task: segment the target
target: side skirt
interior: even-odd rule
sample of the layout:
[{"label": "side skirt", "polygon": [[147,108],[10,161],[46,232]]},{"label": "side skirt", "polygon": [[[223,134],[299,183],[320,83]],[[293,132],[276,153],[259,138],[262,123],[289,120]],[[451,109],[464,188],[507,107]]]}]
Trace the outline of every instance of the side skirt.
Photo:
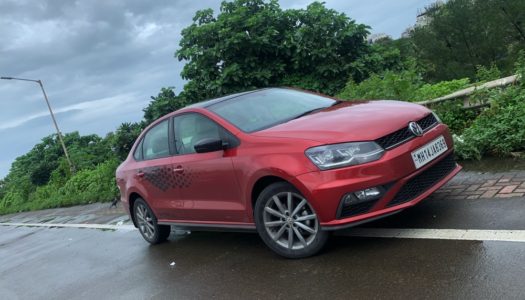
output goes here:
[{"label": "side skirt", "polygon": [[162,221],[157,223],[160,225],[169,225],[174,227],[177,229],[187,230],[194,231],[210,231],[231,232],[256,232],[256,228],[254,224],[253,225],[249,224],[209,224],[195,223],[173,222]]}]

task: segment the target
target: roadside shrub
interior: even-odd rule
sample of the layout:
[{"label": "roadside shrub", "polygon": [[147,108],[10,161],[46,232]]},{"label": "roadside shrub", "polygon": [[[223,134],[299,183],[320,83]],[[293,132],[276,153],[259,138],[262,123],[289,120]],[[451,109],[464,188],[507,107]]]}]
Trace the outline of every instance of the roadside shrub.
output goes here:
[{"label": "roadside shrub", "polygon": [[447,81],[443,81],[438,83],[432,84],[424,84],[417,89],[414,95],[412,95],[411,100],[416,101],[422,101],[434,99],[443,96],[447,95],[462,89],[466,88],[470,85],[470,81],[467,77],[462,79],[453,80]]},{"label": "roadside shrub", "polygon": [[62,206],[101,201],[107,201],[112,199],[117,195],[118,191],[116,187],[115,176],[115,171],[119,163],[117,160],[110,160],[101,164],[94,169],[81,171],[76,174],[62,187],[58,191],[61,201]]},{"label": "roadside shrub", "polygon": [[12,210],[12,208],[17,207],[22,207],[24,204],[24,198],[22,194],[17,191],[9,191],[7,192],[6,192],[0,203],[0,213],[16,212],[15,211],[17,210]]},{"label": "roadside shrub", "polygon": [[380,75],[374,74],[367,79],[358,84],[356,84],[353,80],[349,80],[345,87],[337,96],[339,99],[352,100],[356,99],[363,100],[388,99],[395,100],[403,100],[408,101],[412,99],[420,85],[420,76],[413,70],[407,70],[398,73],[390,71],[387,71]]},{"label": "roadside shrub", "polygon": [[120,162],[116,159],[111,159],[98,165],[93,169],[83,170],[79,171],[62,184],[61,182],[52,180],[49,184],[38,187],[27,198],[16,191],[8,191],[0,203],[0,214],[10,213],[29,210],[34,210],[60,207],[106,201],[110,201],[118,195],[118,191],[115,181],[115,171]]},{"label": "roadside shrub", "polygon": [[498,79],[502,77],[502,74],[498,67],[493,63],[490,67],[487,67],[482,65],[478,65],[476,68],[476,79],[480,82],[485,82],[494,80]]},{"label": "roadside shrub", "polygon": [[467,143],[463,137],[455,134],[453,135],[454,145],[454,149],[456,157],[462,160],[472,159],[479,160],[481,159],[482,155],[481,153],[474,143],[470,142],[469,140]]},{"label": "roadside shrub", "polygon": [[460,100],[448,101],[437,104],[430,108],[436,112],[443,122],[448,125],[452,133],[457,134],[461,134],[464,130],[470,126],[477,116],[479,112],[476,110],[463,108],[463,102],[460,98]]},{"label": "roadside shrub", "polygon": [[525,89],[520,86],[508,87],[505,91],[499,93],[495,93],[490,100],[491,106],[480,114],[473,122],[471,127],[467,128],[459,138],[461,142],[457,145],[456,152],[459,158],[466,159],[480,159],[483,155],[488,154],[499,156],[505,156],[515,151],[525,151]]}]

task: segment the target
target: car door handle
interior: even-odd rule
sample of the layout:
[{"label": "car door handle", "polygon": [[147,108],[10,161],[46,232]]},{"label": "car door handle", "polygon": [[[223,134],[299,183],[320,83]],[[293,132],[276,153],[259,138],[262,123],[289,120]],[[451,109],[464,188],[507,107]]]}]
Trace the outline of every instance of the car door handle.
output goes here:
[{"label": "car door handle", "polygon": [[178,166],[176,167],[172,170],[176,173],[183,173],[184,171],[183,167],[182,166]]},{"label": "car door handle", "polygon": [[136,173],[135,176],[135,177],[140,178],[144,177],[145,173],[141,171],[140,171]]}]

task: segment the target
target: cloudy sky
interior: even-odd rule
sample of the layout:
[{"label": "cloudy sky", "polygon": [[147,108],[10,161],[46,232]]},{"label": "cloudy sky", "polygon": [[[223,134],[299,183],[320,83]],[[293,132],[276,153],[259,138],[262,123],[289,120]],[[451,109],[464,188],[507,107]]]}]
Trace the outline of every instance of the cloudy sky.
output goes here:
[{"label": "cloudy sky", "polygon": [[[0,0],[0,76],[11,76],[43,80],[62,132],[78,131],[82,134],[95,133],[101,135],[113,130],[121,123],[139,121],[142,116],[142,110],[153,96],[164,86],[175,86],[177,94],[184,84],[179,75],[183,65],[174,58],[182,29],[190,24],[194,14],[198,9],[212,8],[217,11],[221,3],[217,0],[177,0],[167,1],[111,0],[74,1],[66,0]],[[0,179],[6,175],[13,160],[28,151],[45,136],[55,132],[40,91],[35,83],[0,80]],[[409,26],[415,23],[416,12],[433,1],[429,0],[376,0],[372,1],[352,0],[326,0],[326,6],[345,13],[359,22],[371,25],[373,33],[385,33],[397,38]],[[282,8],[305,8],[311,0],[280,0]]]}]

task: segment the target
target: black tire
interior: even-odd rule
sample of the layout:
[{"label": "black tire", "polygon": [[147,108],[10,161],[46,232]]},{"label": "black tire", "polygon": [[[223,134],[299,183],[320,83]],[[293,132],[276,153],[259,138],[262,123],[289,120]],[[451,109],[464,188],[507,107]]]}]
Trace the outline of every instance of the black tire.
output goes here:
[{"label": "black tire", "polygon": [[[293,259],[309,257],[319,252],[324,246],[328,240],[329,234],[321,229],[317,215],[308,202],[295,187],[286,182],[279,182],[270,185],[264,189],[258,197],[254,210],[254,214],[257,231],[264,242],[272,251],[284,257]],[[286,206],[282,202],[283,196],[286,202]],[[291,205],[292,209],[288,209]]]},{"label": "black tire", "polygon": [[142,236],[145,240],[151,244],[158,244],[166,241],[170,234],[171,230],[171,226],[167,225],[160,225],[157,223],[157,219],[153,212],[146,202],[141,198],[137,198],[134,203],[133,211],[136,224]]}]

